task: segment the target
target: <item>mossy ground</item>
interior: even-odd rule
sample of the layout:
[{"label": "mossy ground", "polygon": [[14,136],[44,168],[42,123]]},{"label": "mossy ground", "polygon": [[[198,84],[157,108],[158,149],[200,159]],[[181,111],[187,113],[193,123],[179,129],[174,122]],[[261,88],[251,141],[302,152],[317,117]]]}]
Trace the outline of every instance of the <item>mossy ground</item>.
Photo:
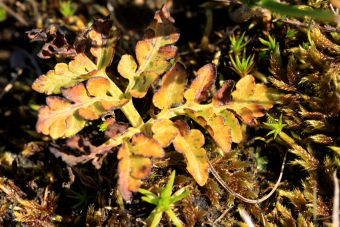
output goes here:
[{"label": "mossy ground", "polygon": [[[184,63],[189,72],[195,72],[202,66],[216,59],[215,54],[220,51],[218,70],[220,80],[239,80],[240,76],[231,69],[229,36],[234,33],[237,38],[246,30],[245,40],[251,40],[246,47],[248,56],[254,55],[256,71],[262,73],[267,80],[267,86],[279,89],[283,96],[269,113],[278,120],[281,114],[287,126],[282,130],[291,140],[291,144],[279,136],[274,140],[272,135],[266,136],[270,130],[263,122],[268,122],[267,117],[259,118],[252,127],[244,127],[244,140],[239,144],[234,144],[232,151],[221,157],[212,140],[207,135],[206,148],[209,152],[209,158],[217,171],[232,189],[243,196],[256,199],[270,191],[278,177],[285,152],[289,150],[284,174],[278,191],[263,203],[255,205],[246,203],[230,195],[220,186],[212,175],[205,186],[199,187],[188,172],[182,155],[170,148],[164,158],[153,160],[153,174],[141,186],[157,194],[166,183],[173,168],[177,170],[174,191],[188,184],[193,192],[185,199],[176,204],[175,212],[186,226],[246,226],[239,214],[239,208],[244,208],[257,226],[325,226],[331,222],[334,190],[333,172],[339,167],[339,113],[340,53],[338,33],[320,32],[312,29],[309,40],[307,28],[282,22],[274,22],[258,15],[242,23],[236,23],[229,19],[228,7],[213,10],[213,26],[208,45],[200,45],[206,25],[206,10],[198,6],[205,1],[174,0],[170,2],[172,14],[180,31],[181,37],[178,43],[178,60]],[[108,14],[107,4],[113,4],[116,17],[121,24],[123,35],[116,49],[116,55],[108,72],[113,77],[118,75],[116,68],[121,55],[128,53],[133,55],[135,43],[141,38],[155,11],[159,9],[164,1],[99,1],[85,0],[73,1],[77,4],[76,17],[66,18],[60,13],[58,1],[2,1],[17,14],[8,14],[6,20],[0,23],[0,93],[15,78],[12,88],[0,98],[0,226],[143,226],[153,206],[141,200],[141,194],[135,193],[130,203],[124,203],[117,194],[117,160],[115,151],[105,159],[102,167],[99,171],[90,163],[69,167],[49,152],[49,145],[64,147],[65,141],[61,139],[54,141],[48,137],[35,132],[37,109],[45,103],[45,95],[37,93],[31,89],[32,82],[40,75],[53,68],[56,63],[66,59],[54,58],[47,60],[39,59],[36,55],[40,50],[41,44],[29,42],[24,32],[38,27],[43,29],[53,22],[61,27],[69,40],[74,39],[82,23],[86,26],[94,17],[98,18]],[[95,145],[104,142],[104,135],[97,126],[101,121],[93,122],[80,133]],[[272,35],[280,45],[280,54],[263,51],[264,46],[258,38],[268,39],[268,35]],[[148,116],[152,97],[147,95],[144,99],[134,100],[134,104],[144,118]],[[327,4],[314,2],[298,2],[302,4],[323,8],[329,8]],[[171,222],[165,215],[161,222],[162,226],[171,226]],[[292,37],[286,36],[289,28],[297,31]],[[315,23],[321,26],[336,26],[336,24]],[[117,110],[116,117],[123,119],[123,114]],[[192,127],[201,127],[192,121]]]}]

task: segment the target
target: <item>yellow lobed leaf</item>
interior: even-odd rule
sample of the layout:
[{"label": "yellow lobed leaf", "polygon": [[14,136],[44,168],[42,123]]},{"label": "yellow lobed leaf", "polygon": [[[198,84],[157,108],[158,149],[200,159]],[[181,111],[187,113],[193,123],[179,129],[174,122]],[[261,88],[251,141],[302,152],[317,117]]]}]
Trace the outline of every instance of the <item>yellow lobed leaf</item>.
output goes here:
[{"label": "yellow lobed leaf", "polygon": [[215,116],[208,120],[206,127],[205,127],[208,131],[215,141],[224,152],[228,152],[231,148],[231,141],[232,143],[231,136],[231,130],[229,126],[225,124],[225,118],[221,116],[217,115],[215,115]]},{"label": "yellow lobed leaf", "polygon": [[228,109],[231,109],[235,111],[240,118],[247,124],[253,124],[254,118],[256,117],[260,117],[264,115],[267,109],[269,109],[273,106],[278,94],[277,90],[272,88],[268,88],[262,84],[256,84],[253,76],[248,75],[240,79],[240,80],[236,85],[236,90],[232,93],[233,101],[224,106]]},{"label": "yellow lobed leaf", "polygon": [[[67,89],[62,89],[62,93],[65,98],[77,104],[78,104],[80,115],[89,120],[93,120],[97,119],[107,110],[115,109],[121,107],[129,101],[126,99],[121,99],[118,97],[114,97],[107,95],[110,88],[110,84],[109,80],[103,77],[94,77],[87,81],[86,90],[84,85],[80,84],[71,88]],[[79,104],[82,104],[81,107]]]},{"label": "yellow lobed leaf", "polygon": [[180,104],[183,100],[184,89],[186,85],[187,81],[187,77],[185,68],[183,64],[176,62],[172,68],[164,75],[161,88],[153,97],[153,102],[155,106],[161,109],[169,108],[174,104]]},{"label": "yellow lobed leaf", "polygon": [[[59,109],[65,110],[73,108],[71,104],[66,100],[58,97],[51,96],[46,99],[48,106],[45,106],[40,109],[38,114],[39,116],[38,121],[36,127],[38,132],[48,135],[48,134],[54,139],[62,137],[67,133],[70,134],[74,134],[82,129],[85,125],[85,120],[76,113],[73,115],[61,114],[57,114],[60,112]],[[67,125],[66,122],[71,122],[71,125]]]},{"label": "yellow lobed leaf", "polygon": [[180,133],[181,136],[185,136],[189,134],[190,132],[190,128],[188,124],[181,120],[176,120],[178,121],[174,122],[174,124]]},{"label": "yellow lobed leaf", "polygon": [[119,108],[126,104],[129,100],[122,97],[114,97],[110,95],[108,95],[108,91],[110,90],[111,86],[109,80],[103,77],[96,77],[89,80],[86,85],[88,92],[91,96],[98,97],[100,97],[100,102],[104,109],[107,110],[111,110]]},{"label": "yellow lobed leaf", "polygon": [[[128,180],[128,190],[132,191],[133,192],[137,192],[140,187],[142,183],[143,182],[139,179],[133,178],[134,177],[129,177]],[[124,199],[127,200],[129,199]]]},{"label": "yellow lobed leaf", "polygon": [[85,103],[92,99],[87,95],[87,92],[83,83],[80,83],[68,89],[62,89],[62,95],[67,99],[72,102],[76,103],[80,102],[81,103]]},{"label": "yellow lobed leaf", "polygon": [[123,55],[118,65],[118,71],[120,74],[122,76],[127,79],[132,79],[136,71],[137,67],[137,65],[133,57],[134,56],[128,55]]},{"label": "yellow lobed leaf", "polygon": [[132,138],[131,148],[130,146],[131,152],[135,155],[139,155],[145,157],[163,157],[164,155],[164,151],[161,145],[153,138],[148,138],[145,134],[141,133],[136,133]]},{"label": "yellow lobed leaf", "polygon": [[88,79],[92,77],[96,74],[96,66],[83,54],[77,54],[74,60],[70,61],[68,65],[64,63],[60,63],[56,64],[54,70],[50,70],[47,74],[41,76],[35,80],[32,86],[33,89],[41,93],[45,93],[49,95],[52,94],[57,94],[61,93],[61,88],[68,88],[73,86],[77,83]]},{"label": "yellow lobed leaf", "polygon": [[207,64],[198,70],[197,75],[197,76],[190,86],[190,89],[189,89],[185,92],[184,97],[186,98],[187,102],[193,102],[200,103],[207,100],[211,87],[214,83],[216,79],[217,74],[216,72],[216,68],[214,64]]},{"label": "yellow lobed leaf", "polygon": [[103,77],[95,77],[88,81],[86,85],[88,92],[91,96],[98,96],[103,97],[107,96],[107,92],[108,92],[110,88],[110,84],[109,80]]},{"label": "yellow lobed leaf", "polygon": [[223,85],[214,95],[212,100],[212,104],[217,107],[222,106],[228,104],[231,100],[231,94],[235,84],[235,82],[231,80],[227,80],[229,81],[225,81]]},{"label": "yellow lobed leaf", "polygon": [[[164,45],[168,44],[172,44],[178,41],[179,37],[179,32],[177,28],[173,26],[174,20],[170,15],[170,13],[166,5],[164,5],[160,10],[156,12],[154,17],[154,21],[151,22],[148,28],[148,29],[152,29],[157,34],[155,35],[163,33],[166,31],[168,33],[161,40],[162,44]],[[150,35],[146,33],[145,36],[146,36]],[[166,30],[163,29],[165,28]]]},{"label": "yellow lobed leaf", "polygon": [[155,122],[152,127],[152,130],[154,134],[153,137],[164,147],[168,146],[172,141],[174,146],[177,151],[183,153],[186,158],[187,166],[189,172],[195,179],[200,185],[204,185],[208,178],[208,164],[206,154],[206,150],[201,147],[205,144],[204,135],[200,131],[195,129],[191,130],[189,126],[184,122],[179,120],[174,123],[167,119],[162,119]]},{"label": "yellow lobed leaf", "polygon": [[121,35],[119,31],[113,31],[112,27],[113,23],[109,16],[102,19],[95,19],[93,26],[93,30],[89,31],[89,36],[92,40],[92,46],[90,50],[92,55],[96,57],[96,64],[98,69],[104,69],[110,65],[113,59],[114,53],[115,53],[114,49]]},{"label": "yellow lobed leaf", "polygon": [[158,51],[154,58],[154,60],[169,60],[175,57],[176,57],[177,53],[177,47],[173,45],[167,44],[163,46],[158,50]]},{"label": "yellow lobed leaf", "polygon": [[130,174],[130,152],[127,144],[125,143],[124,143],[119,150],[117,157],[120,160],[118,166],[119,179],[118,180],[118,188],[122,196],[125,200],[129,200],[132,194],[131,190],[129,190],[129,185],[134,185],[133,183],[135,183],[134,187],[139,186],[141,183],[130,181],[129,182]]},{"label": "yellow lobed leaf", "polygon": [[203,186],[206,182],[208,178],[208,168],[209,166],[207,160],[206,154],[206,150],[201,147],[205,144],[204,136],[199,130],[193,129],[186,135],[180,135],[182,134],[177,135],[173,142],[175,149],[180,152],[184,154],[187,164],[187,169],[191,175],[192,175],[199,185]]},{"label": "yellow lobed leaf", "polygon": [[231,135],[232,141],[236,143],[240,143],[242,139],[243,138],[241,125],[239,124],[239,120],[237,119],[233,113],[227,110],[223,110],[218,114],[224,117],[225,126],[226,125],[228,125],[230,127],[231,131]]},{"label": "yellow lobed leaf", "polygon": [[155,60],[151,62],[150,62],[147,69],[149,70],[147,71],[152,71],[158,73],[158,74],[162,74],[168,70],[172,66],[171,63],[165,60]]},{"label": "yellow lobed leaf", "polygon": [[147,41],[141,40],[143,41],[139,41],[136,46],[136,56],[138,63],[140,66],[148,63],[149,61],[150,55],[153,48],[152,45],[152,43],[148,43]]},{"label": "yellow lobed leaf", "polygon": [[144,71],[139,77],[135,77],[134,80],[135,81],[134,85],[130,91],[131,95],[137,98],[141,98],[144,97],[147,92],[148,88],[157,80],[159,76],[160,75],[155,72],[149,71]]},{"label": "yellow lobed leaf", "polygon": [[[256,84],[254,95],[253,95],[261,106],[263,106],[266,110],[271,109],[274,105],[275,101],[277,101],[280,95],[278,91],[279,90],[277,90],[273,88],[268,88],[266,85],[262,84]],[[257,117],[259,116],[255,114]],[[258,117],[262,116],[264,115],[261,115]]]},{"label": "yellow lobed leaf", "polygon": [[211,116],[209,115],[212,114],[212,113],[209,107],[204,109],[203,109],[199,111],[199,113],[193,109],[188,108],[184,109],[184,110],[188,116],[194,120],[198,123],[203,127],[205,127],[206,124],[207,126],[207,120],[205,120],[203,116],[207,114],[207,116]]},{"label": "yellow lobed leaf", "polygon": [[[94,120],[98,119],[101,115],[106,113],[107,112],[103,107],[100,102],[95,102],[90,105],[86,105],[86,103],[83,105],[86,107],[82,108],[79,108],[78,112],[80,116],[88,120]],[[90,101],[89,99],[87,103],[91,103],[91,99]]]},{"label": "yellow lobed leaf", "polygon": [[242,130],[237,118],[229,111],[222,109],[223,110],[216,109],[212,106],[208,106],[204,110],[197,111],[188,108],[184,110],[189,116],[207,130],[215,141],[221,148],[225,152],[230,151],[231,146],[231,142],[239,143],[242,139]]},{"label": "yellow lobed leaf", "polygon": [[139,41],[136,46],[136,57],[138,64],[137,72],[135,68],[135,63],[132,57],[122,57],[122,63],[119,63],[119,71],[122,76],[129,79],[129,85],[126,92],[130,92],[133,97],[141,98],[145,96],[150,85],[156,81],[160,75],[167,71],[172,66],[168,61],[176,56],[177,52],[177,48],[172,45],[178,40],[179,36],[178,29],[173,26],[174,21],[171,17],[166,5],[164,5],[160,11],[156,12],[154,19],[148,27],[143,37],[143,40]]},{"label": "yellow lobed leaf", "polygon": [[241,103],[244,99],[249,97],[253,95],[255,91],[255,86],[256,86],[254,77],[250,75],[247,75],[239,80],[236,85],[236,90],[232,93],[233,99],[233,101],[241,101]]},{"label": "yellow lobed leaf", "polygon": [[[61,133],[58,135],[62,135],[62,133],[64,133],[63,137],[70,137],[74,135],[76,133],[74,132],[79,132],[85,125],[86,121],[81,117],[79,113],[74,113],[73,115],[68,117],[66,120],[66,126],[67,126],[64,131],[60,131]],[[58,138],[61,136],[54,135],[54,133],[51,133],[51,137],[54,138]],[[53,128],[51,129],[55,128],[51,126],[50,129]],[[60,128],[58,129],[60,130]]]},{"label": "yellow lobed leaf", "polygon": [[109,109],[118,108],[126,104],[128,100],[116,98],[107,95],[108,89],[110,88],[108,80],[102,77],[95,77],[87,81],[87,91],[83,83],[79,83],[72,87],[67,89],[62,89],[62,94],[66,99],[51,96],[47,98],[47,105],[39,110],[39,116],[37,124],[37,131],[47,135],[49,134],[52,138],[68,137],[73,135],[80,131],[85,125],[85,119],[89,120],[93,120],[97,119]]},{"label": "yellow lobed leaf", "polygon": [[162,146],[162,147],[166,147],[170,145],[170,144],[177,135],[179,133],[177,128],[175,127],[173,122],[167,119],[160,119],[162,120],[157,120],[152,126],[153,138],[157,140]]},{"label": "yellow lobed leaf", "polygon": [[151,172],[151,161],[149,157],[160,157],[164,156],[164,150],[155,139],[148,137],[142,133],[137,133],[132,136],[132,142],[130,143],[127,141],[123,143],[118,153],[117,157],[120,161],[118,167],[119,177],[118,184],[118,188],[122,195],[125,200],[129,200],[133,192],[138,190],[142,182],[141,180],[149,176]]},{"label": "yellow lobed leaf", "polygon": [[151,171],[151,161],[149,158],[137,156],[131,156],[130,159],[131,170],[130,175],[134,178],[138,179],[142,179],[146,178],[150,175]]}]

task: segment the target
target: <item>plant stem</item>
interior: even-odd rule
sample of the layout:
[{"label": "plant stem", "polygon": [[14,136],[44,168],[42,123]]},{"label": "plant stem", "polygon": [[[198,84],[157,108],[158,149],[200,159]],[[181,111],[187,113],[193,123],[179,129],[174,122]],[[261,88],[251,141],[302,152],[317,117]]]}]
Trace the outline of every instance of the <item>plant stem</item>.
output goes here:
[{"label": "plant stem", "polygon": [[128,119],[130,123],[133,127],[139,127],[144,124],[143,120],[138,112],[135,108],[131,99],[127,104],[122,107],[121,109],[124,114]]},{"label": "plant stem", "polygon": [[[167,109],[162,110],[158,115],[157,113],[157,119],[169,119],[176,116],[181,115],[185,115],[185,113],[184,109],[189,107],[185,104],[181,106],[175,108]],[[154,119],[149,119],[152,120]]]},{"label": "plant stem", "polygon": [[266,8],[274,12],[280,13],[280,14],[294,17],[298,18],[302,18],[305,16],[309,16],[315,19],[326,21],[330,21],[330,22],[334,21],[334,14],[321,10],[316,9],[314,10],[303,10],[292,6],[286,5],[281,4],[272,0],[262,0],[262,1],[259,5],[264,8]]},{"label": "plant stem", "polygon": [[[138,112],[134,106],[132,100],[131,95],[129,99],[130,99],[128,103],[124,105],[121,109],[124,114],[127,118],[132,126],[135,127],[139,127],[144,124],[143,120]],[[124,94],[120,89],[107,75],[104,70],[101,70],[100,75],[106,78],[110,81],[111,87],[110,92],[112,96],[119,98],[124,98]]]}]

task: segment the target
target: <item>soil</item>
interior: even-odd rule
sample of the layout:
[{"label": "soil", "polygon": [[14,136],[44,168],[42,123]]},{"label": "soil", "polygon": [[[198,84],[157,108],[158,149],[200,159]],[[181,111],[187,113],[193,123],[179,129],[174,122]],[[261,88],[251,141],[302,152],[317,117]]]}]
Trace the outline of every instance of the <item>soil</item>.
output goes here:
[{"label": "soil", "polygon": [[[105,158],[101,168],[97,169],[89,162],[71,167],[51,153],[51,146],[75,154],[79,151],[66,147],[66,139],[53,140],[48,136],[36,132],[36,125],[39,107],[46,105],[46,95],[38,93],[31,88],[36,78],[52,69],[57,62],[64,62],[68,60],[61,57],[42,59],[37,56],[42,47],[41,42],[30,42],[26,32],[38,28],[42,29],[51,24],[57,25],[65,34],[71,44],[81,29],[71,17],[67,18],[61,14],[59,1],[7,0],[0,2],[10,8],[5,19],[0,24],[0,208],[0,226],[145,226],[147,218],[155,206],[143,201],[140,193],[135,193],[129,202],[123,201],[117,190],[117,172],[118,162],[115,149]],[[339,120],[337,113],[329,117],[325,117],[328,123],[333,122],[333,131],[317,131],[333,138],[332,142],[313,145],[314,150],[320,149],[315,156],[320,162],[314,176],[301,166],[290,163],[298,158],[295,153],[288,153],[286,168],[278,190],[266,201],[258,205],[251,205],[237,199],[219,186],[212,174],[206,186],[199,186],[187,171],[183,155],[174,151],[174,147],[169,148],[166,156],[159,160],[153,160],[152,176],[144,180],[143,187],[158,193],[166,183],[172,170],[176,169],[175,191],[185,186],[189,186],[193,193],[175,206],[175,212],[186,226],[246,226],[237,208],[246,208],[256,226],[265,226],[261,221],[261,214],[265,214],[272,226],[310,226],[313,222],[322,226],[331,221],[328,217],[331,212],[334,183],[327,166],[323,168],[323,161],[330,158],[329,165],[334,169],[338,164],[335,153],[326,146],[337,146]],[[283,57],[282,64],[285,68],[288,64],[288,49],[308,42],[307,36],[300,30],[293,40],[286,37],[288,28],[297,28],[289,24],[277,23],[260,16],[255,16],[241,23],[234,22],[228,15],[239,6],[233,5],[226,7],[219,1],[220,6],[213,9],[213,22],[208,45],[201,44],[206,26],[206,8],[200,6],[206,1],[175,0],[167,2],[176,27],[180,28],[180,38],[177,44],[178,50],[177,60],[183,62],[192,81],[198,69],[204,65],[213,61],[216,53],[220,52],[218,69],[219,78],[238,81],[240,77],[232,68],[230,57],[231,44],[229,38],[233,33],[238,38],[246,30],[245,40],[250,40],[246,48],[249,55],[254,53],[256,70],[266,75],[270,75],[269,60],[270,56],[261,57],[261,51],[264,47],[259,38],[268,39],[268,34],[273,34],[280,45]],[[220,173],[230,177],[230,187],[245,196],[255,199],[268,193],[275,183],[280,173],[283,156],[288,149],[283,141],[271,139],[268,128],[258,126],[268,121],[263,117],[243,131],[246,138],[239,144],[233,144],[233,152],[222,158],[214,160],[214,165]],[[119,75],[116,69],[121,56],[126,53],[134,55],[136,42],[141,39],[155,12],[161,8],[165,1],[132,0],[128,1],[116,0],[109,1],[78,0],[73,2],[78,6],[75,14],[84,25],[93,22],[93,18],[101,18],[109,13],[110,6],[114,8],[116,20],[114,24],[122,31],[122,37],[116,49],[116,54],[112,64],[107,70],[112,77]],[[81,131],[82,136],[96,146],[102,144],[106,139],[104,133],[97,129],[102,120],[95,120]],[[320,199],[318,210],[320,219],[312,220],[314,210],[305,205],[311,203],[311,197],[305,198],[302,192],[313,194],[313,185],[307,186],[310,175],[316,182]],[[150,91],[145,98],[133,100],[138,111],[146,113],[145,109],[151,108],[152,95]],[[301,141],[301,146],[307,149],[309,141],[301,128],[292,126],[291,131],[297,134],[295,139]],[[295,200],[281,194],[286,191],[292,193],[295,188],[301,196]],[[163,214],[160,226],[172,226],[170,218]],[[272,112],[278,116],[285,111],[275,107]],[[122,112],[116,110],[116,117],[125,120]],[[189,126],[202,129],[197,123],[191,121]],[[206,144],[214,144],[213,140],[207,136]],[[125,81],[118,79],[117,85],[124,86]],[[210,151],[217,150],[216,145],[211,145]],[[301,85],[300,89],[309,89],[308,85]],[[212,152],[211,158],[218,156],[218,152]],[[313,91],[307,90],[306,94],[312,96]],[[313,71],[316,67],[311,66],[308,70]],[[285,116],[291,117],[288,112],[284,112]],[[292,113],[298,110],[298,103]],[[324,54],[332,55],[325,49]],[[236,180],[244,181],[244,186]],[[276,208],[278,203],[284,208]],[[286,208],[288,213],[283,214]],[[221,85],[216,84],[216,89]]]}]

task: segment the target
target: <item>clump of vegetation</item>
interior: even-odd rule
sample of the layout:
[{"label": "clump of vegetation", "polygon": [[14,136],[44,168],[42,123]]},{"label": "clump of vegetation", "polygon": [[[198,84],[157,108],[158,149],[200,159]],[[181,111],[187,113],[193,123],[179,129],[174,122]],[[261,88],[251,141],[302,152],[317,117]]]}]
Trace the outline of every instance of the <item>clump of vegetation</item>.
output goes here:
[{"label": "clump of vegetation", "polygon": [[[338,208],[333,205],[338,181],[334,177],[340,163],[339,155],[340,67],[338,60],[340,49],[335,21],[338,16],[328,10],[328,6],[321,6],[326,10],[287,6],[268,0],[256,3],[247,1],[250,16],[266,8],[276,12],[274,21],[266,19],[249,20],[240,25],[230,22],[228,26],[221,20],[212,20],[220,14],[212,9],[227,7],[223,2],[212,2],[202,5],[208,8],[204,42],[199,38],[186,43],[176,42],[188,35],[186,27],[180,31],[174,26],[182,26],[170,14],[167,4],[158,10],[142,35],[140,30],[132,32],[109,16],[109,11],[98,4],[89,9],[103,16],[86,22],[82,14],[82,2],[61,1],[55,5],[56,15],[63,15],[65,19],[43,26],[37,21],[38,28],[26,32],[31,41],[40,41],[35,50],[40,58],[50,59],[46,74],[39,75],[32,85],[33,90],[47,95],[46,104],[27,85],[19,84],[15,89],[23,93],[32,92],[27,107],[20,110],[19,119],[28,114],[31,120],[37,118],[36,131],[27,127],[25,140],[17,153],[6,147],[19,139],[0,144],[0,171],[4,177],[0,177],[0,192],[4,194],[0,201],[1,224],[5,225],[13,221],[19,226],[72,226],[77,225],[100,226],[202,226],[209,225],[224,226],[254,224],[262,226],[305,226],[335,224]],[[243,5],[227,5],[229,11],[237,12]],[[113,18],[117,16],[111,8],[119,6],[107,4]],[[227,29],[210,33],[218,25]],[[240,209],[251,217],[239,216]],[[279,16],[283,8],[288,16]],[[310,17],[320,21],[313,25]],[[9,16],[20,16],[8,11]]]},{"label": "clump of vegetation", "polygon": [[[245,75],[236,85],[236,90],[232,91],[235,83],[231,80],[226,82],[210,99],[209,95],[217,75],[215,66],[209,63],[198,70],[197,76],[188,89],[185,89],[188,80],[185,68],[180,62],[171,63],[168,61],[176,57],[177,49],[173,44],[179,39],[179,32],[173,25],[173,21],[165,5],[155,16],[145,33],[143,40],[137,43],[136,49],[137,63],[131,55],[123,55],[118,65],[118,72],[129,81],[124,93],[104,71],[111,63],[120,33],[111,30],[112,20],[107,18],[95,20],[93,28],[88,34],[92,41],[91,54],[97,59],[95,64],[84,53],[85,48],[84,37],[79,37],[73,46],[64,41],[64,45],[55,49],[55,43],[65,40],[62,34],[56,29],[40,30],[33,30],[28,33],[32,40],[48,41],[49,35],[52,41],[46,43],[39,55],[45,58],[57,54],[75,59],[68,63],[58,63],[55,69],[40,77],[33,83],[33,89],[48,94],[62,94],[66,99],[55,96],[47,97],[47,106],[40,109],[37,130],[54,138],[71,137],[85,127],[87,120],[95,120],[115,109],[121,109],[129,123],[119,122],[113,117],[107,118],[108,126],[105,131],[107,136],[112,137],[100,146],[95,147],[87,142],[86,146],[90,148],[91,153],[80,156],[71,156],[54,148],[52,152],[70,165],[91,161],[99,169],[103,159],[114,147],[121,146],[118,152],[119,165],[118,169],[119,175],[118,186],[121,194],[125,200],[130,200],[133,191],[138,191],[142,180],[151,174],[151,158],[159,158],[164,156],[164,149],[172,143],[176,150],[184,154],[188,170],[200,186],[204,185],[208,178],[208,162],[207,151],[203,148],[205,141],[204,135],[199,129],[190,129],[186,118],[174,120],[177,116],[188,117],[206,130],[224,152],[229,152],[232,142],[239,143],[242,139],[242,129],[237,117],[247,124],[253,124],[255,117],[263,116],[266,110],[272,107],[275,98],[279,95],[275,89],[271,89],[262,84],[256,84],[252,75]],[[152,97],[153,105],[159,109],[156,113],[145,122],[132,103],[132,97],[142,98],[147,94],[148,90],[163,74],[162,83]],[[83,150],[78,141],[83,140],[80,135],[68,140],[68,145]],[[54,51],[45,54],[45,49],[50,50]],[[81,82],[86,81],[86,86]]]},{"label": "clump of vegetation", "polygon": [[177,227],[182,226],[181,222],[175,214],[171,208],[172,205],[178,201],[181,200],[191,193],[191,191],[184,187],[179,190],[172,195],[171,193],[175,178],[175,171],[173,171],[170,178],[168,183],[162,190],[160,198],[156,195],[149,191],[141,188],[140,187],[139,192],[145,195],[141,198],[147,202],[156,205],[156,207],[151,213],[147,220],[147,224],[151,226],[156,227],[159,223],[162,217],[163,212],[166,212],[172,221]]},{"label": "clump of vegetation", "polygon": [[70,17],[74,15],[76,11],[76,6],[71,0],[69,1],[64,1],[60,0],[59,2],[60,6],[60,10],[61,14],[65,17]]}]

